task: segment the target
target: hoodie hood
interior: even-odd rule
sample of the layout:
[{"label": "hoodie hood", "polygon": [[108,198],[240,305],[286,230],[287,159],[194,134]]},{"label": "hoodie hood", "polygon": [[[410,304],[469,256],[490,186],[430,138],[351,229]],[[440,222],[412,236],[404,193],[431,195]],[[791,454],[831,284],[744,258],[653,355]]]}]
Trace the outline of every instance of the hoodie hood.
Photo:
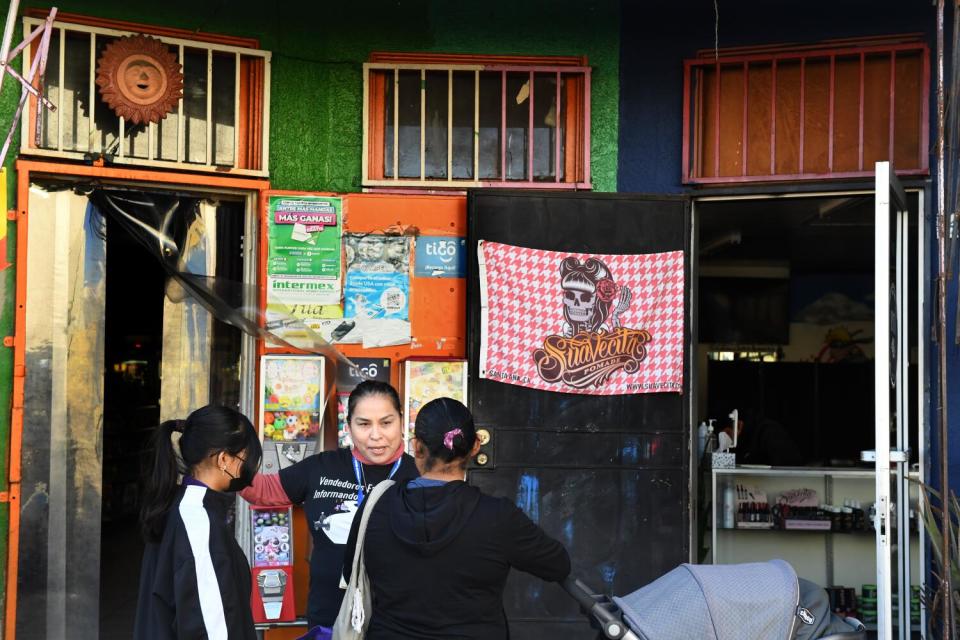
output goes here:
[{"label": "hoodie hood", "polygon": [[409,489],[405,485],[399,490],[401,500],[391,501],[390,524],[393,533],[402,543],[414,547],[422,554],[428,556],[435,555],[456,539],[466,525],[480,501],[481,492],[462,481],[453,481],[441,486]]}]

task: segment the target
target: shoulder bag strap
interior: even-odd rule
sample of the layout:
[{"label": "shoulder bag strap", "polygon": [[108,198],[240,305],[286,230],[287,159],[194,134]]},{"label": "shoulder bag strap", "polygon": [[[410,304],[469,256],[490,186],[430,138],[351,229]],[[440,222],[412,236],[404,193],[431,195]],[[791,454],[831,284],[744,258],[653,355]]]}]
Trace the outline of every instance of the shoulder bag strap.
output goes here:
[{"label": "shoulder bag strap", "polygon": [[369,496],[364,502],[364,508],[358,531],[351,573],[351,583],[355,575],[359,562],[362,556],[366,530],[370,516],[376,504],[384,493],[395,484],[393,480],[387,479],[377,484]]}]

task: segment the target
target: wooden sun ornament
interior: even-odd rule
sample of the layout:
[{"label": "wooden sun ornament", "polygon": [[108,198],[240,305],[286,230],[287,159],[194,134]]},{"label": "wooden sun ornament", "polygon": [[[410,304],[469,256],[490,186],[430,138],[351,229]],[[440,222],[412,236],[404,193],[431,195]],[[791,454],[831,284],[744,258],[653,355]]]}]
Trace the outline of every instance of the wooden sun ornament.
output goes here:
[{"label": "wooden sun ornament", "polygon": [[142,35],[123,37],[107,45],[98,61],[96,80],[102,99],[117,114],[131,124],[158,123],[177,106],[183,94],[183,75],[181,66],[165,44],[158,39]]}]

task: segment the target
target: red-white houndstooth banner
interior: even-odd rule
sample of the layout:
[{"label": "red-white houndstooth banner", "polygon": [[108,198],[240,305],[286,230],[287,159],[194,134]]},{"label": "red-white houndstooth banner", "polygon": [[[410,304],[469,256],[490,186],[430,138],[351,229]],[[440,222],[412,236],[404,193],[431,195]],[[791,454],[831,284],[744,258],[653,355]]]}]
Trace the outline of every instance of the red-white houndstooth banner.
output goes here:
[{"label": "red-white houndstooth banner", "polygon": [[536,250],[480,240],[478,247],[479,270],[481,286],[481,377],[537,389],[573,393],[603,395],[682,391],[684,336],[684,261],[682,251],[635,255],[595,255]]}]

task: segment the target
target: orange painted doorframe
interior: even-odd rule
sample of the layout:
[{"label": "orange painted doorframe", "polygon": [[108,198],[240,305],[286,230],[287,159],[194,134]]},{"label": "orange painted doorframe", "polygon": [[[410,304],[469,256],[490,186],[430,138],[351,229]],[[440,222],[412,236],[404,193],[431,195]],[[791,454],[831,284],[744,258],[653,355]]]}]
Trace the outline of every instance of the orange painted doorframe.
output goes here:
[{"label": "orange painted doorframe", "polygon": [[86,178],[160,186],[172,186],[209,188],[259,194],[269,189],[269,181],[242,178],[82,165],[19,159],[16,163],[17,177],[17,195],[16,218],[17,224],[14,356],[10,445],[9,454],[9,517],[4,638],[14,640],[16,636],[16,622],[18,559],[20,533],[21,457],[22,449],[25,367],[25,300],[27,293],[26,270],[29,187],[32,176],[41,175]]}]

